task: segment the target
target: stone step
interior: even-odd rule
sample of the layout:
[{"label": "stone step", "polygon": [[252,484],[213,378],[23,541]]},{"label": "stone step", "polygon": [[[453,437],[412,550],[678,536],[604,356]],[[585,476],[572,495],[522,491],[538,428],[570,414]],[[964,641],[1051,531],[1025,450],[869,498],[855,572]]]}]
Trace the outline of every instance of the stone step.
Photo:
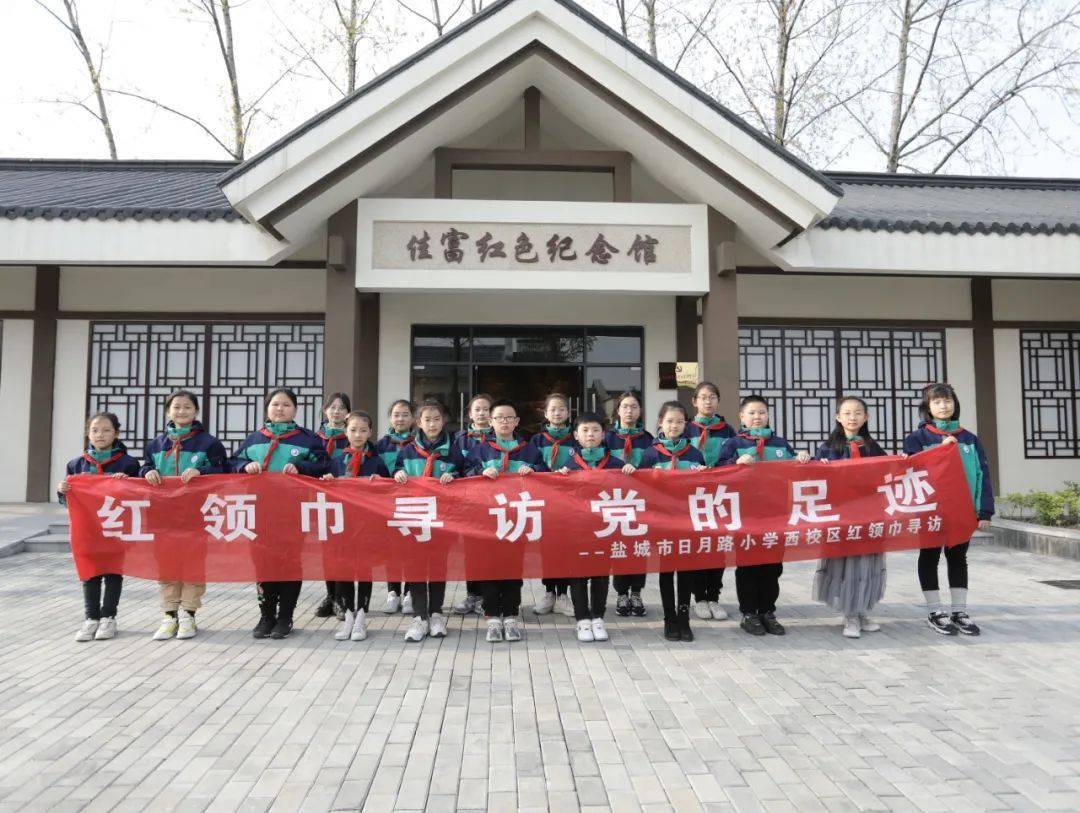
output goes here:
[{"label": "stone step", "polygon": [[67,536],[53,535],[44,535],[26,540],[23,544],[23,550],[26,552],[66,552],[71,550],[70,540]]},{"label": "stone step", "polygon": [[68,535],[70,531],[70,525],[68,520],[65,519],[61,520],[57,520],[49,523],[47,532],[50,534],[57,534]]}]

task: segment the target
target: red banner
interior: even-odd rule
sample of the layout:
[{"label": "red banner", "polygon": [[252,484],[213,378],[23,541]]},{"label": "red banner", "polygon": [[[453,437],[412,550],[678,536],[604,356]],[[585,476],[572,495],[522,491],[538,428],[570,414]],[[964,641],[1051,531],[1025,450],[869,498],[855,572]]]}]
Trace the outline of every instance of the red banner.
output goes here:
[{"label": "red banner", "polygon": [[402,486],[390,480],[321,480],[278,474],[203,476],[185,484],[171,477],[155,488],[142,480],[73,476],[68,500],[73,554],[80,579],[111,572],[144,578],[207,582],[303,580],[439,580],[559,577],[701,569],[959,544],[970,537],[977,523],[959,454],[953,445],[943,445],[910,458],[886,457],[824,463],[783,462],[697,471],[640,471],[628,477],[617,470],[462,479],[446,485],[414,478]]}]

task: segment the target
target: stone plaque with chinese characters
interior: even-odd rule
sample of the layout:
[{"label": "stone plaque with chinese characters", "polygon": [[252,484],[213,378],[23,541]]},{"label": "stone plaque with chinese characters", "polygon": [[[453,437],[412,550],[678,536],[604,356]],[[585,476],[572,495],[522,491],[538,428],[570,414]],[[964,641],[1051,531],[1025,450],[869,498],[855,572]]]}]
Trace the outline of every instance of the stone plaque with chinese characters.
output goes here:
[{"label": "stone plaque with chinese characters", "polygon": [[381,269],[416,270],[533,271],[686,273],[691,263],[691,228],[678,225],[558,224],[477,222],[409,222],[377,220],[373,223],[372,266]]}]

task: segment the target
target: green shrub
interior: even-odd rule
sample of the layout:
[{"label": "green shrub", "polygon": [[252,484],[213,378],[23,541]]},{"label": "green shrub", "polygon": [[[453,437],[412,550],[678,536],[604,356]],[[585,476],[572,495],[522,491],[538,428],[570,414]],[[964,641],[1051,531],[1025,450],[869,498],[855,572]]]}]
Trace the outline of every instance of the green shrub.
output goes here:
[{"label": "green shrub", "polygon": [[1003,517],[1019,519],[1033,519],[1036,523],[1053,527],[1073,527],[1080,526],[1080,482],[1066,481],[1064,489],[1052,492],[1042,491],[1032,491],[1025,493],[1011,493],[1003,495],[1000,499],[1000,512]]}]

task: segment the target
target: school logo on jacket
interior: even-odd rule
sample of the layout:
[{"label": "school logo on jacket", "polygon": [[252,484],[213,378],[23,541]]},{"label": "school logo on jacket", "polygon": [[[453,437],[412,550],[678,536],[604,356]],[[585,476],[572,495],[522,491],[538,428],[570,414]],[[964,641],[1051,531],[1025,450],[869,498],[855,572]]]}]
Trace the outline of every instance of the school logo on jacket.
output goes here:
[{"label": "school logo on jacket", "polygon": [[779,448],[775,450],[775,456],[779,458],[783,458],[783,449]]},{"label": "school logo on jacket", "polygon": [[299,449],[295,447],[290,450],[291,455],[294,456],[299,456],[300,454],[300,449]]},{"label": "school logo on jacket", "polygon": [[202,455],[201,453],[194,453],[191,458],[191,465],[196,466],[200,463]]}]

